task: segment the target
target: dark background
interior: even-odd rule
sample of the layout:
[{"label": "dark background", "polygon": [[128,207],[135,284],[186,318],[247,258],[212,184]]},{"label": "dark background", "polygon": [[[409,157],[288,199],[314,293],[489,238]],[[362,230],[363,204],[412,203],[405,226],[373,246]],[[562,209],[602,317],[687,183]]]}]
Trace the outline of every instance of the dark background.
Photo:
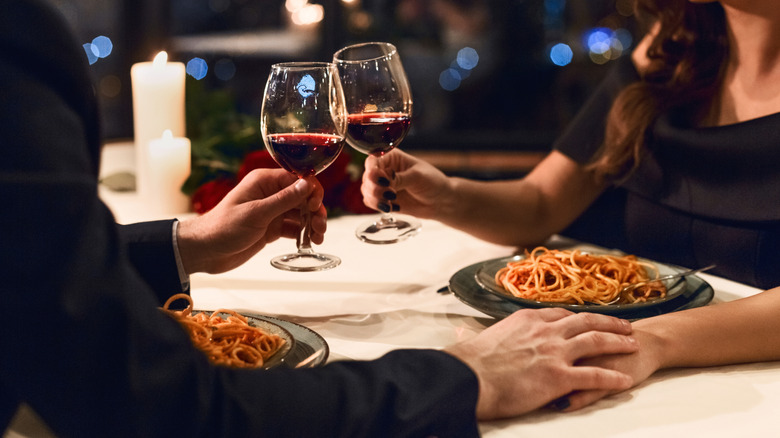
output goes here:
[{"label": "dark background", "polygon": [[[107,139],[132,138],[130,67],[135,62],[151,60],[159,50],[168,50],[170,60],[186,62],[196,56],[206,60],[209,72],[197,85],[207,90],[228,90],[235,98],[239,112],[259,116],[261,96],[270,65],[278,61],[305,60],[329,61],[333,52],[346,44],[371,40],[391,41],[398,47],[412,85],[415,102],[412,130],[401,147],[406,150],[478,151],[547,151],[558,132],[567,124],[609,67],[610,61],[593,60],[583,42],[589,29],[600,26],[634,32],[629,0],[351,0],[324,0],[308,2],[322,6],[325,18],[314,27],[302,29],[291,24],[284,0],[52,0],[65,14],[85,44],[100,34],[110,37],[114,45],[111,55],[91,65],[103,111],[104,134]],[[479,62],[454,90],[445,90],[439,83],[440,75],[452,64],[458,49],[472,46],[479,55]],[[551,45],[563,42],[573,49],[573,60],[565,66],[554,65],[549,55]],[[188,76],[188,89],[194,79]]]}]

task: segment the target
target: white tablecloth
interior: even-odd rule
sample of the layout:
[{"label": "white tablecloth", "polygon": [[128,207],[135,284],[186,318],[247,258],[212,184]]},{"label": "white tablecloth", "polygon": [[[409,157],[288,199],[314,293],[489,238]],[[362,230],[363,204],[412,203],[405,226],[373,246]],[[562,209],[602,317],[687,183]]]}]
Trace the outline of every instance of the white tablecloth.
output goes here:
[{"label": "white tablecloth", "polygon": [[[433,221],[424,221],[422,233],[408,240],[395,245],[372,245],[361,242],[354,235],[354,228],[367,217],[346,216],[329,220],[325,243],[316,250],[340,256],[343,264],[329,271],[310,273],[282,272],[270,266],[269,261],[273,256],[293,251],[295,243],[288,240],[274,242],[246,264],[231,272],[218,275],[192,275],[192,295],[197,307],[205,309],[227,308],[276,316],[307,326],[324,337],[330,346],[330,360],[376,358],[393,349],[426,347],[440,348],[474,335],[492,322],[491,318],[459,301],[454,295],[436,292],[461,268],[480,261],[511,254],[512,248],[487,243]],[[520,436],[527,437],[691,437],[780,436],[780,420],[775,416],[780,410],[780,362],[700,369],[669,370],[658,373],[638,387],[603,400],[588,408],[574,413],[540,412],[505,421],[482,423],[483,436],[491,438]],[[102,191],[101,195],[115,212],[120,222],[153,219],[144,216],[135,195]],[[756,289],[706,274],[699,274],[715,288],[715,302],[727,301],[758,293]]]}]

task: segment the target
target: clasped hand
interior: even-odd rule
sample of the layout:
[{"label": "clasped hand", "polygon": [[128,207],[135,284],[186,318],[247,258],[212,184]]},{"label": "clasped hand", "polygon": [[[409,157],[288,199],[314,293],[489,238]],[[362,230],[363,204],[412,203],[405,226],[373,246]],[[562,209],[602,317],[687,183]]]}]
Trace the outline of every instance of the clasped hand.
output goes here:
[{"label": "clasped hand", "polygon": [[183,265],[188,275],[196,272],[219,273],[234,269],[248,260],[269,243],[282,237],[296,239],[301,229],[300,207],[304,206],[312,212],[311,229],[311,241],[316,244],[322,243],[326,229],[326,211],[322,203],[324,190],[315,177],[300,179],[282,169],[256,169],[243,178],[235,188],[229,192],[219,204],[203,215],[182,221],[179,226],[178,243]]}]

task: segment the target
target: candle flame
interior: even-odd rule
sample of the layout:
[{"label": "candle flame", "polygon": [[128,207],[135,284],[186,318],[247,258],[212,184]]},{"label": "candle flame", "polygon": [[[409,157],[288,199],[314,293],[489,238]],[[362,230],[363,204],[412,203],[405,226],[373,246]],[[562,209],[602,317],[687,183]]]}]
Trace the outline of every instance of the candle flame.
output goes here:
[{"label": "candle flame", "polygon": [[171,140],[173,139],[173,135],[171,130],[169,129],[167,129],[163,132],[162,137],[165,140]]},{"label": "candle flame", "polygon": [[155,57],[153,61],[153,67],[157,69],[164,67],[167,62],[168,56],[167,52],[164,51],[160,51]]}]

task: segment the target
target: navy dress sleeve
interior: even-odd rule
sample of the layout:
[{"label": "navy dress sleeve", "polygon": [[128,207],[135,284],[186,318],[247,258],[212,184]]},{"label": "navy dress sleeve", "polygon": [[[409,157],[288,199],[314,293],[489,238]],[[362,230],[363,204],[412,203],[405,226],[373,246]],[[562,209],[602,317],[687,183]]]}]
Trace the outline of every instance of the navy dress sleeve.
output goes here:
[{"label": "navy dress sleeve", "polygon": [[101,437],[239,436],[302,437],[354,436],[389,437],[420,436],[463,437],[478,436],[475,411],[478,390],[476,377],[464,363],[443,352],[428,350],[399,350],[371,362],[337,362],[313,369],[238,370],[212,366],[176,322],[158,309],[159,297],[131,262],[115,220],[96,195],[99,141],[95,100],[90,86],[84,52],[68,33],[62,17],[42,0],[0,0],[3,12],[0,16],[0,158],[0,292],[8,334],[0,338],[0,429],[5,427],[15,408],[25,402],[58,436]]},{"label": "navy dress sleeve", "polygon": [[613,102],[621,90],[629,84],[640,80],[630,56],[624,56],[618,59],[594,92],[586,101],[575,117],[553,144],[553,148],[568,156],[580,164],[588,163],[592,159],[603,143],[607,117]]},{"label": "navy dress sleeve", "polygon": [[[780,203],[766,201],[780,198],[780,129],[780,112],[723,126],[701,126],[691,118],[691,110],[681,107],[662,112],[648,128],[644,153],[638,167],[622,183],[609,188],[561,234],[583,241],[610,248],[614,248],[660,262],[688,267],[698,267],[716,263],[713,274],[764,289],[779,286],[780,280]],[[630,59],[627,55],[616,61],[612,70],[553,147],[581,164],[588,163],[603,143],[607,115],[616,96],[625,86],[640,79]]]}]

